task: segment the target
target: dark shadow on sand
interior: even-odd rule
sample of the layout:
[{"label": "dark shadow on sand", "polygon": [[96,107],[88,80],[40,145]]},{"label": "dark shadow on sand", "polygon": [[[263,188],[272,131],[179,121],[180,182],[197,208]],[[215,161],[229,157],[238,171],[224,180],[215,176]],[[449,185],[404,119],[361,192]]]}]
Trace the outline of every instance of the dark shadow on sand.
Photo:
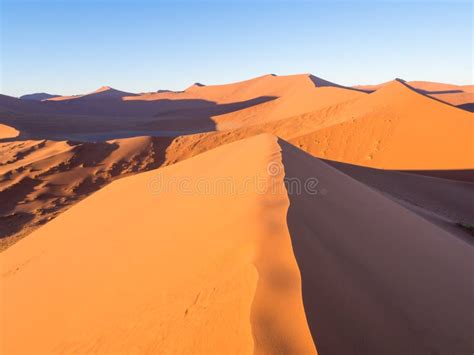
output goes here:
[{"label": "dark shadow on sand", "polygon": [[92,100],[78,99],[58,102],[50,101],[36,102],[1,96],[0,105],[4,110],[0,114],[0,123],[6,124],[20,131],[20,136],[13,139],[5,139],[1,141],[36,139],[62,140],[69,139],[89,141],[97,141],[148,135],[153,136],[175,136],[213,131],[216,127],[212,117],[240,110],[276,99],[278,97],[272,96],[257,97],[246,101],[222,104],[200,99],[181,99],[177,100],[163,99],[151,101],[141,100],[123,100],[119,98],[112,98],[105,100]]},{"label": "dark shadow on sand", "polygon": [[286,179],[298,179],[302,181],[316,177],[319,181],[317,194],[289,194],[290,205],[286,216],[295,257],[301,274],[303,302],[308,323],[319,354],[324,355],[332,354],[375,355],[469,353],[472,349],[473,326],[471,313],[473,292],[471,275],[473,251],[471,247],[426,221],[389,198],[320,160],[280,140]]}]

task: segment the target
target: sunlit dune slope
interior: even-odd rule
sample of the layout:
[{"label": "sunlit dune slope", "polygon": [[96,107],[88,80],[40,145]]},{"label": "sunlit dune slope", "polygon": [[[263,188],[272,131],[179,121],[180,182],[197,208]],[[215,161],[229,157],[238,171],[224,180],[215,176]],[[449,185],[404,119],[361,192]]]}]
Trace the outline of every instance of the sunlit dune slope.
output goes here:
[{"label": "sunlit dune slope", "polygon": [[[309,112],[332,106],[362,97],[366,95],[365,93],[340,86],[315,77],[311,75],[294,75],[296,76],[277,77],[267,76],[268,80],[267,86],[262,87],[263,92],[268,92],[277,97],[277,99],[238,111],[218,116],[214,116],[213,119],[216,123],[216,128],[220,130],[233,129],[245,126],[253,125],[299,115]],[[281,91],[276,90],[272,91],[273,88],[279,88],[278,82],[286,89]],[[288,86],[283,86],[283,82]]]},{"label": "sunlit dune slope", "polygon": [[[80,203],[1,254],[2,271],[2,349],[7,354],[41,353],[214,353],[316,353],[307,324],[302,302],[300,274],[292,252],[291,241],[285,221],[289,201],[283,183],[283,170],[269,176],[266,167],[271,163],[281,164],[280,147],[275,136],[261,135],[250,139],[221,147],[176,165],[116,181]],[[207,194],[203,182],[209,184]]]},{"label": "sunlit dune slope", "polygon": [[[433,82],[421,81],[411,81],[406,84],[419,92],[428,96],[452,105],[464,110],[472,112],[474,111],[474,85],[456,85]],[[376,85],[363,85],[355,86],[355,88],[369,92],[375,91],[394,82],[392,81]]]},{"label": "sunlit dune slope", "polygon": [[[474,122],[472,114],[426,97],[412,90],[400,82],[396,81],[363,98],[347,104],[331,118],[333,124],[328,127],[291,139],[292,143],[316,156],[354,164],[387,169],[469,169],[474,167],[474,144],[473,140]],[[338,119],[341,123],[335,124]]]},{"label": "sunlit dune slope", "polygon": [[19,135],[19,131],[12,127],[2,124],[0,124],[0,139],[11,138],[13,138]]}]

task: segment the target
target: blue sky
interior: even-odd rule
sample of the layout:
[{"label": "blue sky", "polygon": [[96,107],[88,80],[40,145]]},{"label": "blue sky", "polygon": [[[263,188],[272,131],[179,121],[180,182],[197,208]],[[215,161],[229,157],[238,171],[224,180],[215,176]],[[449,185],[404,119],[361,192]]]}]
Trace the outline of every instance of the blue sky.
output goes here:
[{"label": "blue sky", "polygon": [[464,84],[472,84],[472,5],[470,1],[334,1],[262,0],[222,1],[83,0],[1,0],[1,93],[16,96],[33,92],[68,94],[90,92],[103,85],[136,92],[169,89],[180,90],[197,81],[207,84],[233,82],[269,73],[288,74],[308,72],[343,85],[384,82],[398,77],[408,80],[425,80]]}]

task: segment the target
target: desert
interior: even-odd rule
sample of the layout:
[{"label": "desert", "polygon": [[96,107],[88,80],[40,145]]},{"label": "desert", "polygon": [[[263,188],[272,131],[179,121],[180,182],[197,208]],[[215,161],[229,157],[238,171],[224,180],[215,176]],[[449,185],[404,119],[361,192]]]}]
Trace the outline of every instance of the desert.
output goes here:
[{"label": "desert", "polygon": [[[468,311],[472,300],[472,215],[474,154],[472,135],[474,124],[472,113],[419,91],[442,89],[438,84],[413,84],[398,79],[375,88],[341,86],[308,74],[279,76],[273,74],[227,85],[194,85],[180,92],[132,94],[106,87],[85,95],[34,100],[2,96],[1,182],[2,350],[8,354],[51,353],[322,353],[398,354],[463,353],[472,348],[472,318]],[[291,184],[315,180],[311,191]],[[189,184],[185,191],[179,181]],[[202,189],[203,180],[211,190]]]},{"label": "desert", "polygon": [[474,93],[472,0],[392,1],[141,0],[60,1],[1,0],[0,17],[0,355],[474,355]]}]

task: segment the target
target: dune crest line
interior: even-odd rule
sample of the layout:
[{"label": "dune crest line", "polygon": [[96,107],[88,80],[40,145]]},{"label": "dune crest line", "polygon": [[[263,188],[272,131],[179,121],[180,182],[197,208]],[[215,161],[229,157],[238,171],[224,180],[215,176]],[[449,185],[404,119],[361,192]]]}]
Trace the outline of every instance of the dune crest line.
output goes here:
[{"label": "dune crest line", "polygon": [[284,182],[284,167],[282,163],[281,147],[279,146],[277,137],[266,134],[261,136],[268,141],[266,156],[267,161],[266,166],[274,169],[267,172],[267,193],[261,197],[259,217],[263,221],[260,225],[262,231],[256,246],[256,255],[254,263],[258,273],[258,282],[252,306],[251,320],[255,344],[255,354],[283,353],[292,354],[317,354],[309,329],[304,312],[301,285],[301,277],[291,245],[291,240],[286,222],[286,216],[289,205],[289,200]]},{"label": "dune crest line", "polygon": [[[299,274],[291,249],[287,227],[284,220],[289,202],[284,192],[276,193],[268,185],[262,194],[250,178],[268,176],[267,163],[280,155],[276,137],[265,134],[220,147],[168,167],[117,180],[96,192],[0,254],[2,268],[1,285],[1,319],[8,326],[2,329],[2,350],[8,354],[39,353],[49,354],[60,353],[226,353],[239,354],[279,352],[283,351],[311,353],[314,349],[303,310]],[[162,180],[186,179],[196,190],[184,191],[179,184],[157,191],[150,191],[150,183],[159,173]],[[223,177],[229,177],[241,193],[198,190],[200,182],[221,182]],[[278,176],[273,183],[282,185],[282,177]]]}]

